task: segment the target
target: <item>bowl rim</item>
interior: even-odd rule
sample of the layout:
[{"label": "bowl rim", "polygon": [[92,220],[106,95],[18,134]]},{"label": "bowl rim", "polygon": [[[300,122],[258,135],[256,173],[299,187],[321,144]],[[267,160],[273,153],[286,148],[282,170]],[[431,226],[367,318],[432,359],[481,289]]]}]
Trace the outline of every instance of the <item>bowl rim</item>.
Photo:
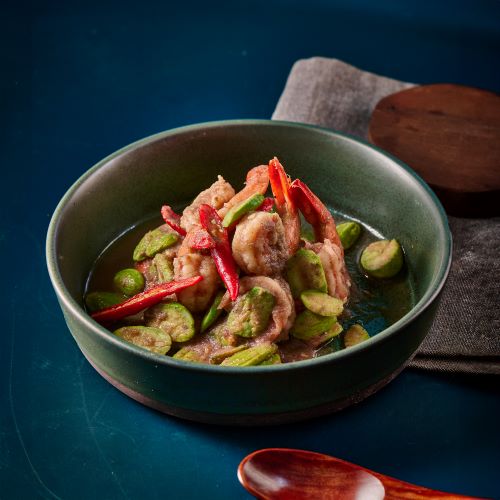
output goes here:
[{"label": "bowl rim", "polygon": [[[441,292],[450,271],[452,252],[452,237],[444,209],[436,195],[420,176],[407,165],[387,152],[357,137],[321,126],[286,121],[265,119],[235,119],[204,122],[178,127],[150,135],[135,141],[115,151],[98,162],[80,176],[67,190],[57,205],[49,223],[46,240],[46,260],[49,276],[59,301],[70,311],[74,318],[94,334],[122,349],[155,364],[164,364],[176,369],[200,372],[235,374],[242,375],[293,369],[300,370],[334,362],[338,359],[346,359],[355,355],[360,351],[384,342],[399,330],[407,325],[426,310]],[[443,256],[439,266],[439,271],[422,297],[405,315],[396,322],[367,340],[357,345],[315,358],[268,366],[233,367],[187,362],[151,352],[129,343],[115,335],[92,319],[70,294],[65,285],[59,270],[55,244],[58,227],[65,207],[79,188],[87,179],[113,159],[125,153],[161,139],[179,134],[189,133],[203,129],[211,129],[230,126],[246,126],[287,127],[323,133],[329,136],[336,136],[369,150],[377,155],[387,158],[408,177],[409,177],[430,201],[441,223],[440,232],[444,242]]]}]

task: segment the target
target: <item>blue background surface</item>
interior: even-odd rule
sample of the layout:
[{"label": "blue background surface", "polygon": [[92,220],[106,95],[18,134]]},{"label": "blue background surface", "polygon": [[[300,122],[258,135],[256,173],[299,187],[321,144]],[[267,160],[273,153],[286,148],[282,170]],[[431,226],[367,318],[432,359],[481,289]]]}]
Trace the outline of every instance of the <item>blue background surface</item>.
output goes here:
[{"label": "blue background surface", "polygon": [[375,396],[343,412],[304,423],[266,428],[217,427],[180,421],[140,406],[111,387],[85,361],[67,330],[45,269],[44,242],[50,215],[66,189],[95,162],[128,142],[175,126],[216,119],[270,117],[294,60],[317,55],[337,57],[367,70],[413,82],[453,82],[500,90],[500,3],[493,1],[383,2],[314,0],[308,1],[185,2],[85,2],[84,6],[63,1],[3,8],[1,38],[2,65],[0,95],[2,190],[0,220],[0,255],[4,265],[1,290],[4,314],[0,338],[0,498],[250,498],[236,480],[236,466],[246,454],[261,447],[284,446],[324,452],[403,479],[434,488],[500,498],[500,393],[496,379],[445,376],[408,370]]}]

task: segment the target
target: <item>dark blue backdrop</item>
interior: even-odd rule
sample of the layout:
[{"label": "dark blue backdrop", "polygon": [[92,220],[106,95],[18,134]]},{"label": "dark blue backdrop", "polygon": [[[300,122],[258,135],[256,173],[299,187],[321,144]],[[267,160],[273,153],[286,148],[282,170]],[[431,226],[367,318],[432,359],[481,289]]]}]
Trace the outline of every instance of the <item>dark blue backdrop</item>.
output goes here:
[{"label": "dark blue backdrop", "polygon": [[328,453],[403,479],[436,488],[486,496],[499,496],[500,442],[498,419],[500,412],[499,383],[492,379],[457,378],[407,370],[378,395],[351,409],[310,422],[271,428],[236,429],[194,424],[167,417],[134,403],[103,381],[83,359],[66,328],[45,271],[44,239],[51,212],[68,186],[101,157],[134,140],[179,125],[226,118],[270,117],[294,60],[315,55],[337,57],[365,69],[412,82],[453,82],[500,90],[500,4],[495,1],[387,1],[269,0],[254,2],[86,2],[82,6],[65,2],[2,6],[0,99],[2,187],[0,222],[0,254],[5,266],[2,273],[3,327],[0,333],[0,498],[18,498],[249,498],[236,480],[236,466],[247,453],[260,447],[277,446],[299,447]]}]

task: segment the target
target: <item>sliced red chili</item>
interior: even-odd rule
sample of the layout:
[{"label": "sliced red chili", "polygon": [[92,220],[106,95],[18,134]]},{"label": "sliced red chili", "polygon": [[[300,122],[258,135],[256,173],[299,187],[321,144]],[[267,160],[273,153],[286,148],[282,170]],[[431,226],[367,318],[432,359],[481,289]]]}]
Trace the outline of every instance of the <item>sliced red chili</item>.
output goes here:
[{"label": "sliced red chili", "polygon": [[267,197],[257,210],[257,211],[261,211],[270,212],[274,209],[275,202],[274,198],[268,197]]},{"label": "sliced red chili", "polygon": [[236,269],[236,265],[232,254],[227,231],[222,225],[222,221],[217,212],[214,208],[206,204],[202,204],[199,209],[200,222],[202,226],[212,238],[214,243],[214,247],[210,249],[211,255],[215,263],[218,273],[228,289],[231,300],[236,300],[239,290],[239,281]]},{"label": "sliced red chili", "polygon": [[121,303],[101,310],[96,312],[91,315],[93,319],[100,323],[111,323],[123,318],[137,313],[144,309],[152,306],[159,302],[164,298],[196,284],[202,280],[203,276],[196,276],[194,277],[165,283],[152,287],[147,290],[132,297]]},{"label": "sliced red chili", "polygon": [[174,230],[183,236],[186,236],[186,231],[180,226],[180,222],[181,216],[174,212],[170,206],[164,205],[161,209],[161,214],[165,222]]},{"label": "sliced red chili", "polygon": [[186,237],[188,240],[188,245],[192,248],[196,250],[209,250],[215,247],[215,243],[213,239],[208,232],[204,229],[197,229],[193,231],[190,231]]}]

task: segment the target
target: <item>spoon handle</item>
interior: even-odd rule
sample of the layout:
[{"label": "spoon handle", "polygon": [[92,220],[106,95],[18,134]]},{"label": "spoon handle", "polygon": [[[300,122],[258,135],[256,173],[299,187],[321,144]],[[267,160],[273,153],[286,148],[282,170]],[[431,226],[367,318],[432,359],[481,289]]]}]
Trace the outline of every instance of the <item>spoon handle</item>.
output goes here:
[{"label": "spoon handle", "polygon": [[385,500],[400,500],[404,499],[413,500],[426,500],[430,499],[449,500],[458,499],[465,500],[485,500],[478,497],[474,497],[444,492],[423,487],[395,479],[391,477],[380,474],[373,471],[368,471],[374,476],[378,478],[383,484],[385,491]]},{"label": "spoon handle", "polygon": [[440,500],[488,500],[483,498],[463,495],[440,491],[420,486],[397,479],[374,471],[352,463],[326,455],[318,454],[329,458],[370,474],[380,480],[385,490],[384,500],[427,500],[431,499]]}]

